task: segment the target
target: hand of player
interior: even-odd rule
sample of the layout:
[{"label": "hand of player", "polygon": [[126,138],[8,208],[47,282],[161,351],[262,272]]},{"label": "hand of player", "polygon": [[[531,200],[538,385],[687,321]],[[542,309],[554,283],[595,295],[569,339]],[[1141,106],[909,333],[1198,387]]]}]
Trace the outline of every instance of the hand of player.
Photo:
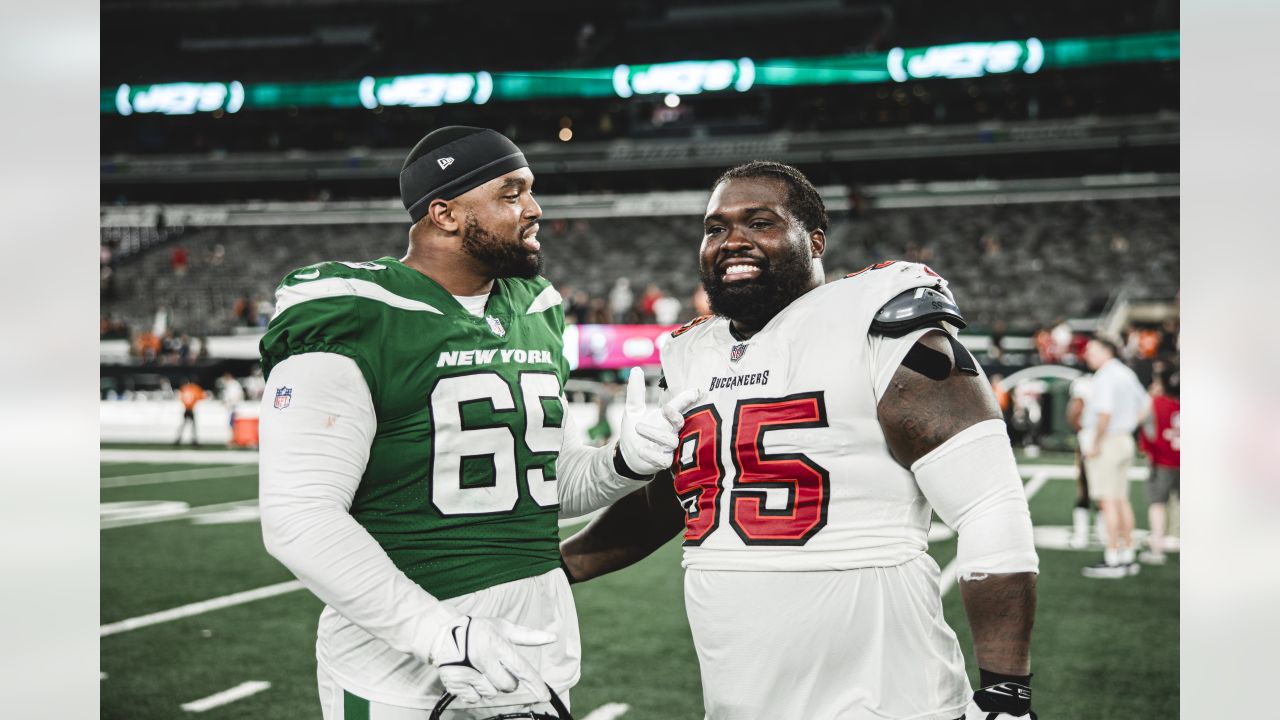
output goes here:
[{"label": "hand of player", "polygon": [[630,371],[625,405],[617,449],[623,463],[633,476],[649,477],[671,466],[679,435],[684,423],[683,413],[698,402],[702,394],[700,390],[694,389],[685,390],[659,408],[648,408],[645,402],[645,383],[642,369],[636,367]]},{"label": "hand of player", "polygon": [[522,626],[498,618],[473,618],[464,616],[440,631],[432,645],[430,660],[438,669],[441,680],[446,690],[465,702],[474,703],[483,698],[493,698],[499,693],[513,692],[522,683],[544,701],[549,697],[544,683],[532,665],[513,646],[539,646],[554,642],[555,636],[551,633]]}]

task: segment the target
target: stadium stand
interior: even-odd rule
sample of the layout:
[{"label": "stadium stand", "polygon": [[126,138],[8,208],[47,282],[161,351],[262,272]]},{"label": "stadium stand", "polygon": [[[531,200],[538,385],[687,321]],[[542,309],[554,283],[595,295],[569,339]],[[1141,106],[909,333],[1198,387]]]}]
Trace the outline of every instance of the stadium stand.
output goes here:
[{"label": "stadium stand", "polygon": [[[974,325],[988,328],[1001,319],[1009,328],[1029,332],[1056,316],[1098,315],[1118,287],[1136,296],[1173,298],[1178,288],[1179,213],[1176,197],[1134,200],[972,205],[953,207],[874,209],[859,217],[843,212],[833,216],[825,267],[834,278],[878,260],[896,258],[930,263],[948,278]],[[363,224],[188,228],[178,237],[114,262],[112,298],[103,297],[103,313],[141,328],[164,305],[174,325],[194,335],[230,334],[237,325],[256,325],[256,314],[247,321],[232,315],[238,300],[247,296],[250,303],[268,302],[277,282],[290,269],[325,260],[359,260],[402,255],[407,242],[403,224]],[[558,285],[570,284],[594,297],[603,297],[618,277],[628,277],[634,289],[654,283],[683,302],[682,320],[692,315],[689,298],[697,286],[696,250],[702,230],[695,214],[636,218],[546,218],[541,235],[547,249],[546,276]],[[184,275],[172,268],[174,246],[184,247],[188,257]],[[103,229],[104,243],[120,234],[117,229]]]}]

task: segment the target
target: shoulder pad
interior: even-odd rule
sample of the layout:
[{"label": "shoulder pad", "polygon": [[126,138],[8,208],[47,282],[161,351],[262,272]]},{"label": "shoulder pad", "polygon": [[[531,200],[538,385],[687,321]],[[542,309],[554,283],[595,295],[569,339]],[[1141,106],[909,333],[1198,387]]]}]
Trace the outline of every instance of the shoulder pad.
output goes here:
[{"label": "shoulder pad", "polygon": [[694,327],[715,317],[713,314],[698,316],[670,333],[672,338],[678,337]]},{"label": "shoulder pad", "polygon": [[928,287],[920,287],[903,292],[892,299],[878,310],[871,323],[871,330],[881,334],[896,336],[927,325],[941,321],[947,322],[960,328],[965,328],[967,323],[962,316],[957,305],[944,293],[937,289]]}]

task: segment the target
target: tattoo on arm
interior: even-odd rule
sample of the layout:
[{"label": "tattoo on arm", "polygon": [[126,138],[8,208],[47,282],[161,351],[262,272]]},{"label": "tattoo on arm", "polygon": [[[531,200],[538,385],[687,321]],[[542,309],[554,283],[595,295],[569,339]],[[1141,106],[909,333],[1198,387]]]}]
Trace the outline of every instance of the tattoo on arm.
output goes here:
[{"label": "tattoo on arm", "polygon": [[975,376],[962,373],[956,369],[950,343],[940,335],[941,330],[922,337],[917,343],[945,355],[953,362],[950,374],[943,380],[934,380],[905,366],[899,366],[878,405],[878,416],[892,455],[903,467],[907,467],[959,432],[979,422],[1002,417],[990,386],[984,374]]}]

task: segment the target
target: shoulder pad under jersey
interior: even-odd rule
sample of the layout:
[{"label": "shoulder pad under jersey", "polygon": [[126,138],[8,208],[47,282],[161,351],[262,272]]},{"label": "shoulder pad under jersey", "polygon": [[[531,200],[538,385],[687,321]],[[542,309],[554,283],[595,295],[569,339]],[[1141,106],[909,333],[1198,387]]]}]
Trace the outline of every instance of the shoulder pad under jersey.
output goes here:
[{"label": "shoulder pad under jersey", "polygon": [[897,336],[918,328],[938,322],[946,322],[963,329],[968,325],[962,316],[956,303],[940,290],[928,287],[921,287],[908,290],[896,296],[879,309],[871,322],[871,330],[884,335]]}]

